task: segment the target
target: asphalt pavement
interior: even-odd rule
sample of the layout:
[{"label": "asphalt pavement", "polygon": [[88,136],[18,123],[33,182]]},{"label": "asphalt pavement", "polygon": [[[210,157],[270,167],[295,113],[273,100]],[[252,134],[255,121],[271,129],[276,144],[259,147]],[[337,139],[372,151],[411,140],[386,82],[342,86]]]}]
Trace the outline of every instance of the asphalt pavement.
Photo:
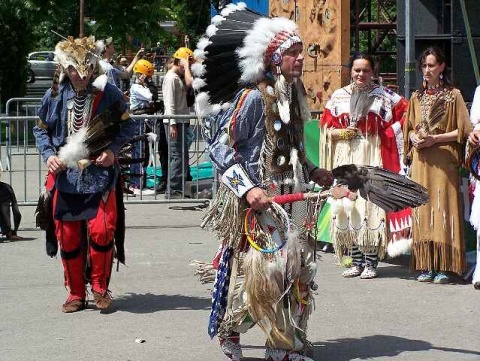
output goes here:
[{"label": "asphalt pavement", "polygon": [[[25,240],[13,242],[0,241],[0,361],[54,361],[93,359],[123,361],[178,360],[224,360],[216,340],[210,340],[207,331],[211,284],[201,284],[193,274],[194,268],[188,265],[191,260],[210,260],[217,247],[213,235],[199,227],[201,211],[170,209],[168,204],[132,204],[127,206],[127,266],[121,266],[118,272],[114,270],[110,287],[114,297],[113,309],[105,315],[92,308],[73,314],[63,314],[60,308],[66,297],[60,259],[46,256],[43,234],[34,227],[33,207],[20,207],[23,217],[20,234]],[[375,360],[414,361],[457,361],[480,360],[480,293],[468,284],[436,285],[418,283],[408,271],[408,258],[403,258],[380,264],[380,278],[372,280],[346,279],[341,278],[342,269],[331,254],[320,253],[317,281],[319,286],[315,310],[309,322],[309,338],[314,343],[315,361]],[[245,360],[262,360],[264,337],[257,327],[242,336]]]}]

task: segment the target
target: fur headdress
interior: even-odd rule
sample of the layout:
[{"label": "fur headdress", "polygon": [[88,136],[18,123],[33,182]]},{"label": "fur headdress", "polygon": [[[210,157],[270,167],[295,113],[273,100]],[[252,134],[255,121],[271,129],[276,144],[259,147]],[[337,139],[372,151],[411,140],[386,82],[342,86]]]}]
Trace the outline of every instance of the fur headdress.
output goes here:
[{"label": "fur headdress", "polygon": [[264,79],[269,69],[270,62],[281,62],[281,55],[294,44],[302,42],[297,33],[297,25],[291,20],[284,18],[269,18],[248,9],[244,3],[229,4],[222,10],[220,14],[212,18],[211,25],[207,28],[205,36],[198,42],[194,57],[199,61],[191,67],[195,78],[193,84],[194,89],[198,92],[196,99],[196,109],[198,115],[216,114],[231,101],[240,87],[250,83],[257,83]]},{"label": "fur headdress", "polygon": [[95,36],[86,37],[74,39],[73,37],[68,37],[68,39],[58,43],[55,48],[55,58],[65,71],[70,66],[74,67],[81,77],[87,76],[88,71],[91,66],[95,69],[101,54],[105,47],[105,44],[101,41],[95,41]]}]

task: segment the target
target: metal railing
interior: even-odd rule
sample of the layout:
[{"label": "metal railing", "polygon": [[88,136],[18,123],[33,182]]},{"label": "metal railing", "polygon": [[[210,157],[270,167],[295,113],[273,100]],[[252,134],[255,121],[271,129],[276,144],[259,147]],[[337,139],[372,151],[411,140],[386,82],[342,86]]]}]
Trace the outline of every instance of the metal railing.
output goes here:
[{"label": "metal railing", "polygon": [[[39,195],[43,192],[44,182],[47,170],[36,147],[32,130],[38,120],[37,115],[17,115],[24,114],[25,108],[20,104],[24,101],[37,101],[37,109],[39,99],[29,98],[10,99],[7,108],[8,113],[16,115],[0,115],[0,171],[7,173],[8,180],[4,177],[3,181],[8,182],[14,188],[19,204],[24,205],[36,205]],[[134,196],[126,194],[126,203],[164,203],[175,202],[204,203],[206,198],[195,198],[199,191],[202,182],[198,179],[190,182],[183,179],[183,196],[190,194],[191,198],[172,199],[156,192],[155,187],[157,180],[158,153],[157,142],[151,145],[150,164],[153,168],[153,177],[154,191],[147,194],[141,191]],[[176,119],[177,123],[190,122],[195,134],[194,141],[189,150],[189,166],[198,166],[202,162],[206,161],[205,148],[199,122],[195,115],[167,116],[159,115],[131,115],[132,119],[135,119],[139,128],[137,134],[143,134],[143,124],[145,120],[152,120],[153,132],[157,133],[157,126],[163,126],[163,118]],[[216,177],[205,182],[214,182]],[[169,173],[167,179],[171,178]],[[170,141],[168,143],[170,149]]]}]

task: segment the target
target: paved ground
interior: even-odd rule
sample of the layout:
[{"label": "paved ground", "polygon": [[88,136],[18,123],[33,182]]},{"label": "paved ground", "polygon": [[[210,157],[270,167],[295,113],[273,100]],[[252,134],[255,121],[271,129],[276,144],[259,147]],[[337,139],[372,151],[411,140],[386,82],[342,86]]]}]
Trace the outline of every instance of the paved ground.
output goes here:
[{"label": "paved ground", "polygon": [[[193,259],[209,260],[217,246],[211,234],[199,228],[200,211],[170,210],[168,204],[128,205],[127,266],[114,273],[111,287],[115,298],[113,311],[106,315],[92,309],[69,315],[61,313],[60,308],[66,296],[62,283],[61,261],[45,256],[42,234],[34,228],[33,207],[23,207],[22,236],[29,237],[22,242],[0,242],[0,361],[43,361],[95,359],[121,361],[180,360],[224,360],[215,340],[210,340],[206,332],[210,300],[209,291],[211,286],[198,283],[188,262]],[[480,360],[480,293],[470,285],[461,284],[440,286],[417,283],[408,272],[405,259],[395,262],[381,264],[381,278],[375,280],[341,279],[341,270],[331,254],[321,254],[317,279],[319,286],[316,309],[311,318],[309,334],[315,345],[315,361],[373,360],[418,361],[447,361]],[[243,339],[247,360],[261,360],[264,337],[255,327]],[[144,339],[145,343],[136,343],[135,339]]]}]

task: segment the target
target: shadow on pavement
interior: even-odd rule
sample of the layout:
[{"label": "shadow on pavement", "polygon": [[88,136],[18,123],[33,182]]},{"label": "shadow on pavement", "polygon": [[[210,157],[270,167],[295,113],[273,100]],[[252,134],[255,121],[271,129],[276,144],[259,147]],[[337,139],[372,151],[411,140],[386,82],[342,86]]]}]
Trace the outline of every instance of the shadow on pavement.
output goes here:
[{"label": "shadow on pavement", "polygon": [[[435,350],[463,354],[480,355],[480,352],[452,348],[434,347],[431,343],[420,340],[413,340],[399,337],[384,335],[375,335],[364,337],[359,339],[351,338],[338,339],[315,343],[314,350],[315,360],[324,360],[347,361],[354,359],[365,360],[380,357],[391,357],[396,356],[403,352],[408,352]],[[451,359],[455,359],[453,355]]]},{"label": "shadow on pavement", "polygon": [[149,293],[143,294],[130,293],[114,299],[115,310],[136,313],[152,313],[160,311],[173,310],[205,310],[210,308],[211,304],[211,299],[178,295],[157,295]]},{"label": "shadow on pavement", "polygon": [[0,239],[0,244],[3,243],[16,243],[26,241],[32,241],[37,239],[38,238],[32,237],[22,237],[22,239],[14,240],[9,240],[3,237],[1,238]]}]

